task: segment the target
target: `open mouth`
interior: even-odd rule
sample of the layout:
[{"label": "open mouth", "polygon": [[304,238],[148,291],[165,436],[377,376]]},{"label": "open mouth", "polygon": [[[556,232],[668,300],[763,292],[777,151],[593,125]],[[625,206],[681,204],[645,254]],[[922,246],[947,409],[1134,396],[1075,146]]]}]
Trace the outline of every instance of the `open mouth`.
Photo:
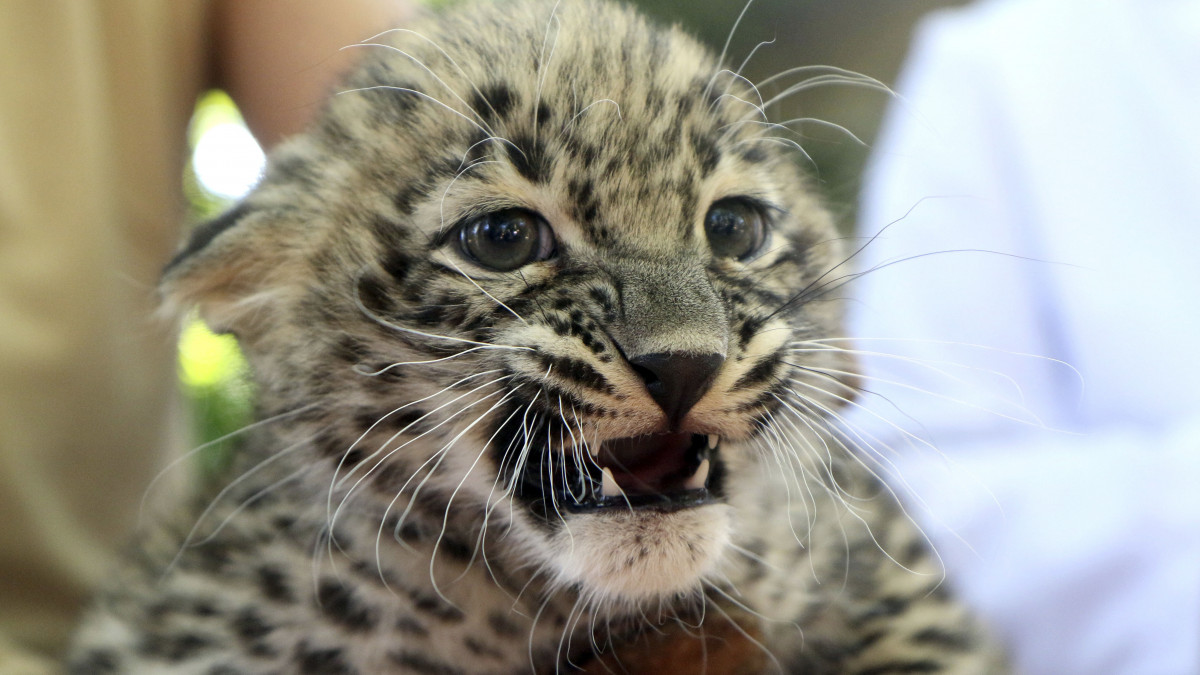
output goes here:
[{"label": "open mouth", "polygon": [[557,452],[540,465],[528,465],[523,473],[520,492],[531,497],[550,498],[559,507],[571,511],[591,511],[611,508],[673,510],[698,506],[715,501],[710,487],[719,472],[719,436],[684,433],[662,433],[606,440],[597,447],[575,452]]}]

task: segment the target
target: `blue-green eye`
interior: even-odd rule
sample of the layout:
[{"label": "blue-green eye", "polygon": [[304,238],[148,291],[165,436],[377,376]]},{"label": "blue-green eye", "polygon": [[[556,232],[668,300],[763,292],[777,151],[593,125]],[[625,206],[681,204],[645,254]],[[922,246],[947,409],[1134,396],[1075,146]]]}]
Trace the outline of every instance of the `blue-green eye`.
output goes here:
[{"label": "blue-green eye", "polygon": [[740,198],[728,198],[715,202],[710,208],[705,218],[705,230],[712,252],[719,257],[731,258],[742,261],[749,260],[759,253],[767,237],[766,217],[758,205]]},{"label": "blue-green eye", "polygon": [[482,266],[497,271],[512,271],[530,263],[549,259],[556,253],[556,243],[553,232],[544,218],[531,210],[512,208],[494,212],[475,218],[463,224],[459,232],[459,246],[464,254]]}]

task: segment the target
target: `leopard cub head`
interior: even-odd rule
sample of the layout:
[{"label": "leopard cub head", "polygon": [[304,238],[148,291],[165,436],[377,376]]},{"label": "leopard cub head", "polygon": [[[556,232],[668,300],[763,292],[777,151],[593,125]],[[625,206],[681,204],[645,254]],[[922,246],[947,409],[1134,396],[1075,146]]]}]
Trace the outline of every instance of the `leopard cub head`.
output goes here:
[{"label": "leopard cub head", "polygon": [[[238,335],[258,381],[265,416],[300,410],[279,437],[303,447],[287,457],[334,503],[377,509],[383,519],[429,514],[484,540],[482,554],[520,560],[592,598],[633,603],[693,592],[718,570],[738,523],[738,502],[753,499],[755,481],[780,470],[779,456],[845,400],[846,358],[814,341],[841,334],[838,303],[827,291],[843,259],[836,235],[751,86],[678,29],[660,30],[618,4],[564,0],[467,5],[417,27],[390,31],[359,47],[364,60],[335,94],[315,127],[277,150],[260,185],[232,212],[200,229],[167,269],[163,292],[178,306],[197,306],[211,326]],[[478,534],[496,525],[505,536]]]}]

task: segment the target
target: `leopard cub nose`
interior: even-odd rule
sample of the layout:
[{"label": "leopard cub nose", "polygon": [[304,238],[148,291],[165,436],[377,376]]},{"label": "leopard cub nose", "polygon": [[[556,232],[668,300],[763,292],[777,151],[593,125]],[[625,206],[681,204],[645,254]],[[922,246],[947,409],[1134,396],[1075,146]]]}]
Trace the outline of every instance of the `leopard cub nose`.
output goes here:
[{"label": "leopard cub nose", "polygon": [[630,364],[642,379],[649,394],[665,412],[671,428],[677,428],[684,417],[709,389],[724,360],[724,356],[717,354],[698,354],[678,352],[663,352],[637,356],[629,359]]}]

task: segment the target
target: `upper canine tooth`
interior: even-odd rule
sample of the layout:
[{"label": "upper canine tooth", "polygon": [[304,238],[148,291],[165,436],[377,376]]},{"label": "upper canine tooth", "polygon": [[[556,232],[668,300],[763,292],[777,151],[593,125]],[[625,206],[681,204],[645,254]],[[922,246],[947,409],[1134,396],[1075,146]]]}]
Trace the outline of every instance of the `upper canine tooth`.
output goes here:
[{"label": "upper canine tooth", "polygon": [[616,481],[610,468],[604,467],[602,470],[602,478],[601,493],[603,497],[624,496],[623,490]]},{"label": "upper canine tooth", "polygon": [[710,469],[710,463],[709,459],[705,458],[701,462],[696,471],[685,483],[685,489],[703,489],[705,486]]},{"label": "upper canine tooth", "polygon": [[708,449],[716,449],[718,445],[720,439],[718,435],[713,434],[709,434],[707,438],[708,442]]}]

